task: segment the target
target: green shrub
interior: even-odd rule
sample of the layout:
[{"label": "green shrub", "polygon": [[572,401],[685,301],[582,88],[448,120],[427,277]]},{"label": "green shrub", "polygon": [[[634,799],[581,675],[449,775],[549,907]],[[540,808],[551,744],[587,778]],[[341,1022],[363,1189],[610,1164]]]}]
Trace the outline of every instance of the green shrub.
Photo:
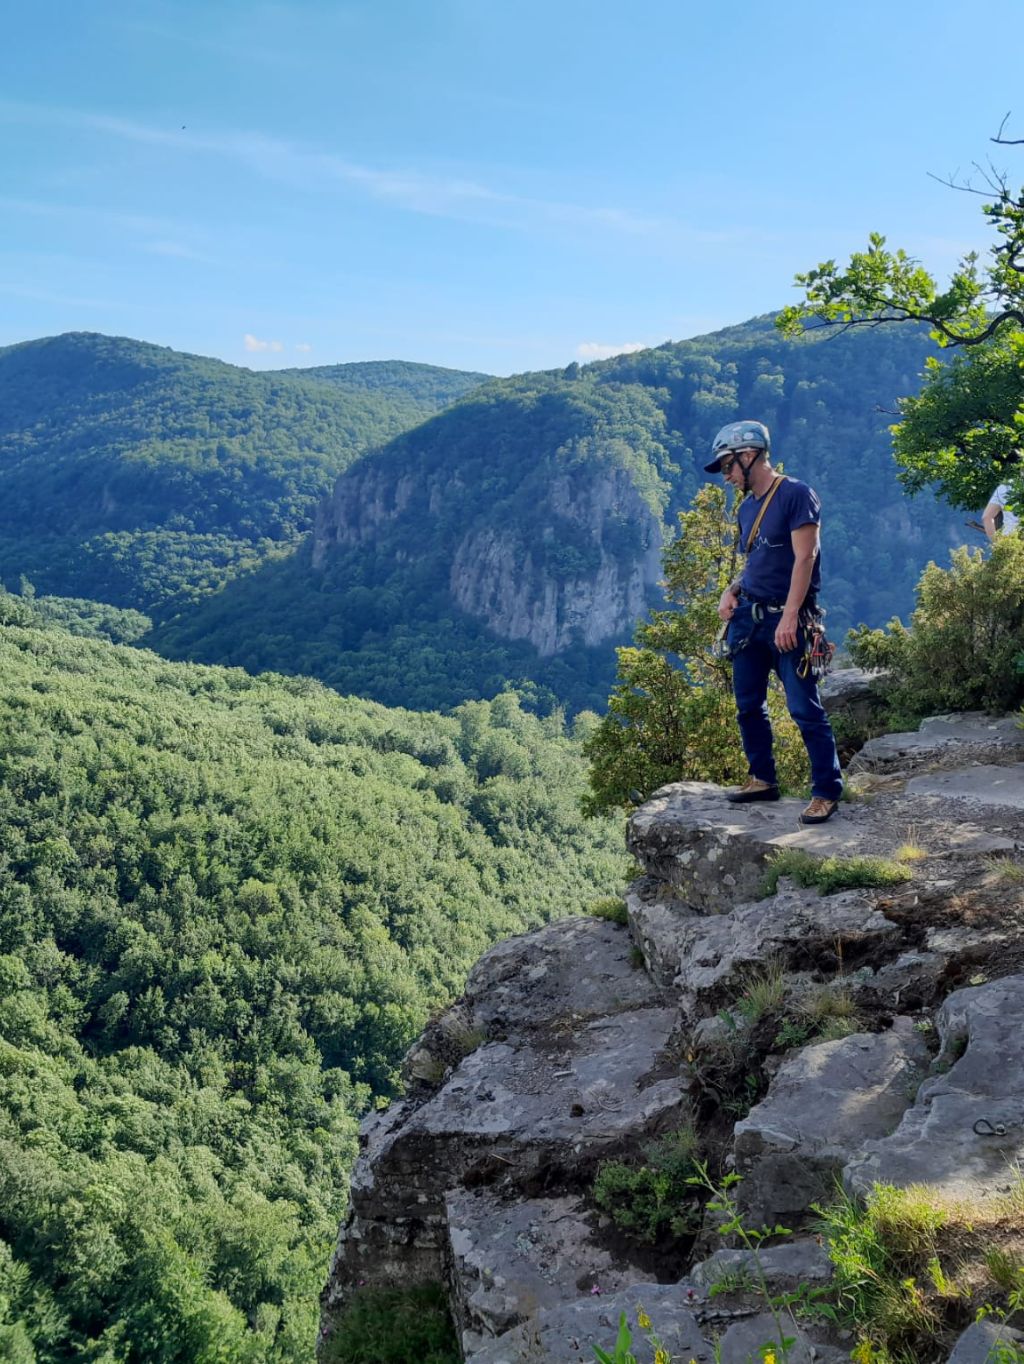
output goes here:
[{"label": "green shrub", "polygon": [[409,1289],[363,1289],[357,1293],[328,1340],[321,1355],[321,1364],[413,1364],[461,1364],[458,1345],[442,1287],[436,1283]]},{"label": "green shrub", "polygon": [[989,553],[963,548],[953,551],[951,567],[943,570],[933,563],[926,567],[916,589],[917,604],[908,629],[895,619],[882,631],[861,626],[849,636],[849,649],[854,662],[863,667],[888,669],[895,681],[888,699],[892,710],[916,717],[943,711],[979,709],[1005,713],[1024,702],[1024,672],[1019,664],[1024,648],[1024,538],[1012,534],[998,538]]},{"label": "green shrub", "polygon": [[661,1138],[646,1150],[644,1164],[630,1164],[615,1160],[602,1163],[595,1178],[593,1194],[595,1204],[610,1216],[616,1227],[631,1237],[648,1244],[670,1238],[679,1238],[694,1233],[700,1226],[700,1205],[689,1182],[698,1170],[698,1144],[694,1129],[688,1125]]},{"label": "green shrub", "polygon": [[585,909],[588,915],[624,926],[628,926],[628,915],[625,901],[619,898],[611,897],[606,897],[591,901]]},{"label": "green shrub", "polygon": [[776,854],[768,866],[761,888],[762,899],[776,894],[779,879],[785,875],[805,887],[817,887],[822,894],[830,894],[846,889],[865,887],[883,887],[901,884],[911,879],[911,873],[906,867],[893,860],[869,856],[816,858],[800,849],[783,849]]}]

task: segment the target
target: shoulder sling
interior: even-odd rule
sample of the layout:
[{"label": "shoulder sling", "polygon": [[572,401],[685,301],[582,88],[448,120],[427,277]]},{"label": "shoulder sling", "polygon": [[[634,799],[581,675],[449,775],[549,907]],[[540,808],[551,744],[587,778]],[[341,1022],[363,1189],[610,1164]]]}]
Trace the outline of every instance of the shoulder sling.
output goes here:
[{"label": "shoulder sling", "polygon": [[777,475],[771,487],[767,493],[747,539],[744,553],[749,554],[763,519],[776,492],[784,479],[784,475]]}]

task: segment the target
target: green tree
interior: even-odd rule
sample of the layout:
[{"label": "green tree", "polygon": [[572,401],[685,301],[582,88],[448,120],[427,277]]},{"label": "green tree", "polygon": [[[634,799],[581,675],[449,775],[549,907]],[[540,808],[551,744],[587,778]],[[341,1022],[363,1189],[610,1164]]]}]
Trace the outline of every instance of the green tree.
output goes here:
[{"label": "green tree", "polygon": [[[984,199],[982,210],[996,238],[983,265],[976,252],[965,256],[944,287],[903,249],[889,250],[884,235],[872,233],[867,250],[854,253],[844,268],[831,259],[796,277],[805,299],[781,312],[776,323],[786,336],[819,326],[850,328],[900,322],[927,326],[939,347],[959,350],[949,364],[932,357],[926,361],[924,387],[918,396],[904,397],[899,403],[900,422],[892,429],[901,482],[913,493],[933,484],[952,505],[970,509],[983,504],[997,483],[1004,481],[1024,450],[1024,187],[1014,193],[1004,172],[975,167],[982,184],[949,182],[953,188],[977,193]],[[1002,130],[992,141],[1002,146],[1023,145],[1003,138]],[[1024,490],[1019,472],[1014,478],[1022,495]]]},{"label": "green tree", "polygon": [[[748,770],[739,737],[732,694],[730,664],[711,655],[710,646],[720,626],[716,608],[722,592],[735,573],[738,553],[734,523],[728,513],[725,490],[708,484],[697,492],[689,510],[679,513],[679,535],[667,548],[664,558],[666,597],[679,609],[654,611],[636,630],[637,647],[618,649],[618,682],[609,699],[607,712],[583,745],[590,762],[590,791],[583,801],[584,812],[592,815],[629,805],[631,788],[646,794],[668,782],[684,780],[740,782]],[[792,788],[806,778],[806,756],[798,731],[786,712],[782,690],[773,683],[768,695],[781,783]]]}]

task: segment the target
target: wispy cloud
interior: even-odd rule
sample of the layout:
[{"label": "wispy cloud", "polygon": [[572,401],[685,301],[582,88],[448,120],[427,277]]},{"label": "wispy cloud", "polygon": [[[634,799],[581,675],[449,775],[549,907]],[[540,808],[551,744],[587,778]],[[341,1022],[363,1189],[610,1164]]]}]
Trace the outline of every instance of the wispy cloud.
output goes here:
[{"label": "wispy cloud", "polygon": [[273,352],[278,353],[284,351],[284,343],[279,340],[266,340],[258,338],[254,334],[245,333],[243,340],[244,348],[247,352],[254,353]]},{"label": "wispy cloud", "polygon": [[202,153],[228,159],[245,166],[261,177],[314,193],[346,186],[411,212],[523,228],[557,226],[581,231],[714,242],[735,238],[737,232],[704,231],[679,222],[613,206],[584,204],[510,192],[472,178],[407,169],[366,165],[333,152],[313,149],[290,141],[250,131],[206,132],[188,125],[158,126],[106,115],[8,101],[0,103],[0,116],[10,120],[48,123],[193,154]]},{"label": "wispy cloud", "polygon": [[313,346],[309,343],[296,343],[294,347],[295,350],[301,353],[308,353],[313,350]]},{"label": "wispy cloud", "polygon": [[623,354],[634,353],[648,348],[647,344],[642,342],[612,343],[603,343],[592,341],[588,341],[578,344],[576,351],[577,358],[586,361],[604,359]]},{"label": "wispy cloud", "polygon": [[144,245],[143,249],[152,254],[205,264],[216,264],[212,258],[178,241],[161,239],[149,242]]}]

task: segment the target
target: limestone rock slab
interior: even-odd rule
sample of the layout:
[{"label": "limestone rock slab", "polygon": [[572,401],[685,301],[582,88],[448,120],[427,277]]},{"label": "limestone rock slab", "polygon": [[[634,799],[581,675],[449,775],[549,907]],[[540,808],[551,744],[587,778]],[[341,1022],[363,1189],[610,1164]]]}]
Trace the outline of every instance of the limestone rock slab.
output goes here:
[{"label": "limestone rock slab", "polygon": [[[823,826],[801,826],[798,819],[805,802],[788,798],[777,801],[734,806],[725,800],[725,790],[711,783],[685,782],[664,786],[630,816],[626,843],[647,874],[669,884],[684,902],[703,913],[721,913],[756,897],[769,857],[782,848],[797,848],[816,856],[879,854],[885,851],[886,835],[844,817],[843,812]],[[895,846],[895,832],[889,842]]]},{"label": "limestone rock slab", "polygon": [[981,713],[965,712],[933,717],[923,720],[917,732],[892,733],[869,740],[850,763],[849,771],[883,772],[898,769],[920,768],[945,759],[952,752],[961,763],[971,758],[981,761],[1011,760],[1015,757],[1024,757],[1024,732],[1018,727],[1018,716],[995,717]]},{"label": "limestone rock slab", "polygon": [[933,1068],[939,1071],[920,1088],[916,1101],[891,1135],[868,1142],[844,1169],[843,1180],[849,1191],[864,1195],[875,1181],[904,1186],[919,1182],[937,1186],[950,1196],[978,1200],[1002,1195],[1013,1185],[1012,1165],[1024,1160],[1024,1057],[1019,1046],[1024,1020],[1024,975],[1019,974],[951,993],[935,1016],[943,1048]]},{"label": "limestone rock slab", "polygon": [[1024,1333],[988,1318],[973,1324],[961,1335],[948,1359],[947,1364],[992,1364],[996,1349],[1000,1344],[1018,1348],[1024,1345]]},{"label": "limestone rock slab", "polygon": [[[1024,809],[1024,763],[1020,762],[1006,765],[980,764],[924,774],[912,778],[907,784],[908,794],[932,796],[966,801],[973,805],[994,809],[1006,808],[1017,810]],[[1014,846],[1009,840],[1002,840],[1002,846]]]},{"label": "limestone rock slab", "polygon": [[755,1259],[753,1252],[745,1249],[720,1249],[705,1260],[693,1266],[688,1277],[697,1288],[707,1291],[728,1277],[747,1279],[753,1284],[759,1283],[756,1261],[771,1292],[787,1292],[804,1283],[814,1286],[826,1285],[833,1278],[834,1268],[824,1245],[811,1236],[762,1248]]},{"label": "limestone rock slab", "polygon": [[490,1189],[451,1191],[446,1200],[450,1259],[448,1276],[453,1314],[467,1356],[491,1339],[517,1326],[537,1311],[579,1298],[597,1287],[606,1295],[645,1275],[627,1265],[616,1265],[612,1254],[593,1240],[591,1215],[581,1197],[507,1200]]},{"label": "limestone rock slab", "polygon": [[793,970],[813,968],[822,956],[832,960],[838,950],[849,967],[869,956],[884,953],[899,940],[901,929],[872,906],[861,892],[849,891],[823,897],[814,889],[785,885],[769,900],[741,905],[726,915],[677,918],[670,928],[663,928],[659,947],[664,960],[676,959],[675,987],[683,1015],[692,1021],[712,1013],[735,997],[753,971],[772,959]]},{"label": "limestone rock slab", "polygon": [[558,1018],[588,1019],[651,1004],[658,998],[657,991],[643,971],[633,966],[630,937],[621,925],[589,917],[575,917],[556,921],[536,931],[500,942],[481,957],[469,974],[462,1004],[470,1009],[491,1038],[501,1033],[534,1033]]},{"label": "limestone rock slab", "polygon": [[647,1312],[662,1343],[674,1360],[710,1364],[714,1357],[713,1347],[706,1341],[688,1304],[686,1290],[680,1285],[639,1282],[612,1295],[590,1295],[538,1313],[535,1319],[489,1342],[466,1358],[466,1364],[594,1364],[593,1344],[613,1353],[621,1313],[626,1312],[635,1343],[642,1334],[635,1325],[638,1304]]},{"label": "limestone rock slab", "polygon": [[829,1196],[836,1174],[873,1139],[885,1137],[896,1127],[911,1102],[928,1062],[928,1050],[910,1018],[898,1018],[887,1033],[861,1034],[808,1046],[786,1058],[773,1079],[768,1095],[734,1129],[735,1167],[743,1178],[737,1196],[754,1224],[799,1226],[811,1204]]}]

